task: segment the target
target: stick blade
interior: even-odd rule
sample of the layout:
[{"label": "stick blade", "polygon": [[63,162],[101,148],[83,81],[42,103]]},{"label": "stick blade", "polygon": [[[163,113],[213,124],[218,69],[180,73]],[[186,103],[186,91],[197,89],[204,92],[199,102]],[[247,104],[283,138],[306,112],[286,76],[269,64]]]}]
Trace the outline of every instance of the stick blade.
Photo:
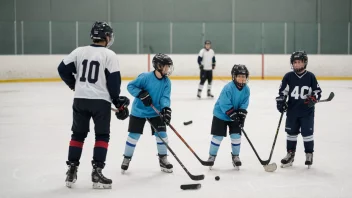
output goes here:
[{"label": "stick blade", "polygon": [[331,92],[327,100],[330,101],[334,98],[335,95],[334,92]]},{"label": "stick blade", "polygon": [[201,188],[201,184],[199,183],[197,184],[184,184],[179,187],[183,190],[193,190],[200,189]]},{"label": "stick blade", "polygon": [[277,168],[277,167],[276,163],[270,163],[272,164],[265,165],[263,166],[266,172],[274,172]]},{"label": "stick blade", "polygon": [[201,164],[204,166],[213,166],[214,164],[214,162],[212,161],[201,161]]},{"label": "stick blade", "polygon": [[190,177],[191,179],[196,181],[203,180],[204,180],[204,177],[206,176],[202,175],[190,175]]}]

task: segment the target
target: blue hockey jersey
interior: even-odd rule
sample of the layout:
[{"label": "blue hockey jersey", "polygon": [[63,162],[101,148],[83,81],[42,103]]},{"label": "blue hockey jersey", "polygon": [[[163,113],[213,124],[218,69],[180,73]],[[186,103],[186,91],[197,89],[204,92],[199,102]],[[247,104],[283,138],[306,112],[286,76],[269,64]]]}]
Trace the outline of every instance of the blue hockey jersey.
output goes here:
[{"label": "blue hockey jersey", "polygon": [[242,109],[247,109],[249,104],[250,90],[248,86],[246,85],[241,89],[243,90],[239,90],[235,84],[231,81],[226,85],[224,86],[218,99],[214,106],[213,115],[218,118],[225,121],[231,121],[230,117],[226,114],[226,110],[227,111],[233,107],[235,110]]},{"label": "blue hockey jersey", "polygon": [[314,74],[306,70],[303,74],[299,75],[292,71],[286,74],[283,78],[279,90],[279,96],[288,96],[288,103],[287,116],[293,116],[302,117],[307,115],[314,111],[314,106],[309,108],[307,104],[304,104],[305,99],[307,94],[316,96],[317,100],[320,100],[322,91],[320,87]]},{"label": "blue hockey jersey", "polygon": [[150,107],[146,107],[143,103],[138,97],[139,93],[143,90],[148,91],[151,98],[152,98],[153,104],[160,112],[164,107],[170,107],[171,82],[168,77],[163,77],[162,79],[158,79],[155,75],[154,71],[140,74],[136,79],[132,81],[128,84],[127,89],[132,96],[136,97],[133,102],[132,106],[131,115],[142,118],[146,118],[155,117],[159,115]]}]

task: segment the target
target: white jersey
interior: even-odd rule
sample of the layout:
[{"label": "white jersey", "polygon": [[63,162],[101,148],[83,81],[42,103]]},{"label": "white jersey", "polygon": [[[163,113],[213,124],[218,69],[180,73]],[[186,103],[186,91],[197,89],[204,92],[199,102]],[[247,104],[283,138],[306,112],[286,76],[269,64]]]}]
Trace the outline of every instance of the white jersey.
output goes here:
[{"label": "white jersey", "polygon": [[199,53],[199,57],[202,57],[202,62],[201,62],[204,67],[204,70],[212,70],[212,60],[215,55],[214,51],[211,49],[207,50],[203,48],[204,49],[201,49]]},{"label": "white jersey", "polygon": [[86,46],[77,48],[68,55],[63,61],[65,65],[72,63],[75,65],[77,73],[76,77],[75,90],[74,98],[97,99],[102,99],[111,102],[111,98],[107,86],[106,72],[111,73],[120,71],[119,63],[116,55],[113,51],[102,46],[93,45],[91,46]]}]

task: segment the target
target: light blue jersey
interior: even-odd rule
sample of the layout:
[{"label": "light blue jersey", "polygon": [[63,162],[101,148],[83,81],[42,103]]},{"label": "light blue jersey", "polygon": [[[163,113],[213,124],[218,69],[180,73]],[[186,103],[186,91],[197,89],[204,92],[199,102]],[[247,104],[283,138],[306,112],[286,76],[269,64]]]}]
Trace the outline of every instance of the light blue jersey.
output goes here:
[{"label": "light blue jersey", "polygon": [[131,115],[142,118],[146,118],[155,117],[159,115],[150,107],[146,107],[143,103],[138,97],[139,93],[143,90],[148,91],[151,98],[152,98],[153,104],[160,112],[164,107],[170,107],[171,82],[168,77],[163,77],[162,79],[158,79],[155,75],[154,71],[151,72],[143,73],[139,75],[136,79],[132,81],[128,84],[127,89],[131,95],[135,97],[132,106]]},{"label": "light blue jersey", "polygon": [[231,81],[227,85],[226,84],[222,90],[220,95],[214,107],[213,114],[216,117],[222,120],[227,121],[231,121],[230,117],[226,114],[226,110],[227,111],[233,107],[236,110],[241,109],[245,109],[245,111],[248,107],[250,94],[250,90],[248,86],[246,85],[244,86],[242,90],[239,90],[235,84]]}]

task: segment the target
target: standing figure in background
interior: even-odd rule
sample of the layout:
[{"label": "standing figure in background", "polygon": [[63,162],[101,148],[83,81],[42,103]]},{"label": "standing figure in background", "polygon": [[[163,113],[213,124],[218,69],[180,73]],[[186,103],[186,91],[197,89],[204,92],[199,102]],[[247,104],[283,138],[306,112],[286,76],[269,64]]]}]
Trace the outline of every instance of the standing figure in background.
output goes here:
[{"label": "standing figure in background", "polygon": [[[300,132],[303,138],[306,157],[305,165],[311,166],[313,162],[314,142],[313,134],[314,132],[314,115],[315,111],[314,104],[320,100],[322,91],[314,74],[306,70],[308,62],[308,58],[305,51],[296,51],[298,52],[293,52],[290,58],[290,62],[292,66],[293,71],[286,73],[282,80],[279,90],[279,95],[276,99],[277,104],[277,108],[280,113],[287,111],[287,114],[285,130],[287,133],[287,155],[281,161],[281,168],[291,166],[294,161],[295,153],[296,152],[297,138]],[[288,97],[288,102],[285,101]]]},{"label": "standing figure in background", "polygon": [[[159,53],[154,56],[152,62],[155,71],[153,71],[140,74],[139,76],[128,84],[127,88],[130,94],[135,97],[132,106],[131,115],[129,119],[128,136],[126,142],[123,161],[121,167],[121,172],[124,173],[129,167],[130,162],[132,158],[137,144],[143,132],[145,123],[148,119],[153,126],[151,127],[152,135],[155,136],[161,171],[169,173],[173,172],[173,165],[167,160],[167,148],[163,141],[168,143],[168,137],[166,131],[166,125],[170,123],[172,110],[170,109],[171,82],[168,76],[173,72],[173,62],[169,56],[165,54]],[[162,117],[150,106],[152,105],[161,113]],[[159,135],[155,134],[156,130]],[[160,137],[164,140],[162,141],[159,137]]]},{"label": "standing figure in background", "polygon": [[245,65],[239,65],[235,64],[231,71],[232,81],[226,84],[222,90],[220,95],[214,107],[212,125],[211,130],[212,138],[209,151],[209,157],[208,161],[215,161],[219,148],[223,138],[227,136],[227,129],[228,127],[231,140],[232,152],[232,162],[234,167],[238,170],[242,164],[239,157],[241,144],[241,129],[244,125],[247,113],[247,109],[249,104],[250,90],[247,84],[248,82],[249,72]]},{"label": "standing figure in background", "polygon": [[207,96],[212,98],[214,97],[212,93],[211,94],[211,89],[213,77],[213,71],[211,70],[214,70],[216,65],[215,54],[213,50],[212,48],[211,50],[211,41],[207,40],[206,39],[204,48],[200,50],[197,61],[199,66],[200,72],[200,83],[198,89],[197,97],[201,99],[201,95],[203,88],[205,82],[208,81],[207,92]]},{"label": "standing figure in background", "polygon": [[[113,32],[112,28],[105,22],[95,22],[91,30],[91,38],[93,42],[91,45],[77,48],[68,55],[59,65],[58,70],[60,76],[70,89],[75,91],[73,105],[73,119],[71,140],[69,144],[68,161],[65,163],[69,166],[66,175],[66,186],[71,188],[72,184],[76,182],[78,167],[79,166],[84,142],[89,132],[90,121],[91,117],[94,121],[95,141],[92,164],[93,168],[91,175],[93,184],[93,188],[111,188],[112,180],[107,178],[103,175],[102,170],[105,166],[105,163],[110,136],[111,102],[115,105],[119,112],[115,114],[118,119],[123,120],[129,116],[128,104],[129,106],[129,99],[123,96],[119,96],[121,83],[120,68],[116,54],[108,48],[114,42]],[[77,75],[76,79],[74,74]]]}]

